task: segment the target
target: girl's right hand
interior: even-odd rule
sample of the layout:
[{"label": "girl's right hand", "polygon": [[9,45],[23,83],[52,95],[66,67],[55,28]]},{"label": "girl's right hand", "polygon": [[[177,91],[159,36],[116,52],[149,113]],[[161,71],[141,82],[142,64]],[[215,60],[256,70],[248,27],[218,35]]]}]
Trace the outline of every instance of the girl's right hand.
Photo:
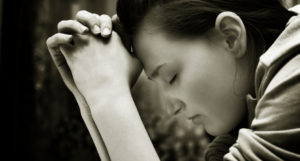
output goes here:
[{"label": "girl's right hand", "polygon": [[91,29],[91,33],[96,35],[101,34],[101,36],[106,38],[111,35],[112,27],[112,21],[110,17],[106,15],[100,15],[90,13],[86,11],[79,11],[76,15],[76,20],[63,20],[58,23],[57,27],[59,34],[56,34],[56,36],[48,38],[46,43],[51,56],[64,82],[68,88],[75,96],[75,97],[81,95],[76,86],[73,79],[70,69],[67,64],[65,59],[59,48],[62,45],[73,43],[71,41],[71,34],[83,34],[88,33]]},{"label": "girl's right hand", "polygon": [[64,20],[59,22],[57,26],[58,30],[58,32],[66,34],[83,34],[89,31],[91,31],[92,34],[97,35],[101,35],[101,37],[106,38],[110,36],[112,32],[112,20],[109,16],[104,14],[100,16],[97,14],[91,13],[87,11],[83,10],[82,10],[76,13],[75,20]]},{"label": "girl's right hand", "polygon": [[103,14],[99,16],[98,14],[91,13],[87,11],[83,10],[77,12],[75,19],[77,20],[64,20],[58,23],[58,31],[59,33],[70,34],[83,34],[89,32],[87,31],[91,31],[92,34],[97,35],[101,35],[102,38],[107,38],[111,36],[112,32],[112,30],[116,31],[120,36],[125,47],[129,52],[133,52],[132,51],[130,36],[125,33],[119,19],[117,15],[112,16],[112,18],[107,15]]},{"label": "girl's right hand", "polygon": [[118,17],[115,15],[112,20],[108,15],[102,15],[100,16],[83,10],[76,13],[76,20],[63,20],[58,23],[57,27],[59,34],[55,34],[57,35],[48,39],[47,42],[48,49],[53,60],[64,82],[68,88],[75,96],[81,95],[77,88],[75,84],[70,70],[63,55],[60,50],[59,47],[66,44],[72,43],[70,38],[72,34],[84,34],[89,32],[95,35],[101,35],[101,37],[106,38],[110,37],[112,30],[113,24],[115,29],[122,37],[123,42],[126,48],[130,51],[130,42],[129,40],[122,30]]}]

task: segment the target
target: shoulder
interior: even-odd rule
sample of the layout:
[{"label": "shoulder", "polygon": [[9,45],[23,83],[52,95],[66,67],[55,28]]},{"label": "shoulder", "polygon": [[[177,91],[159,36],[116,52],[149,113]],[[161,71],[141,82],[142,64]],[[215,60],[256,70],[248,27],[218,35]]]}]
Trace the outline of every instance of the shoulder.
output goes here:
[{"label": "shoulder", "polygon": [[[290,126],[296,126],[300,127],[300,119],[296,115],[300,116],[300,15],[292,18],[287,27],[281,34],[275,42],[260,58],[255,77],[255,88],[257,103],[255,109],[255,117],[252,123],[252,128],[255,129],[263,130],[287,128]],[[283,119],[287,119],[290,124],[281,120]]]},{"label": "shoulder", "polygon": [[[290,63],[292,59],[296,59],[297,55],[299,55],[300,51],[300,14],[299,16],[294,17],[285,30],[281,34],[270,48],[260,57],[258,66],[257,66],[255,78],[255,85],[256,93],[258,100],[264,94],[271,81],[275,75],[283,74],[283,72],[289,73],[289,69],[292,73],[294,70],[291,65],[285,68],[284,72],[281,69],[285,65]],[[296,63],[293,63],[293,66],[298,66],[300,61],[296,60]],[[278,72],[281,70],[280,74]]]},{"label": "shoulder", "polygon": [[[286,128],[292,125],[300,127],[300,118],[294,118],[297,114],[300,115],[300,15],[299,15],[291,21],[287,27],[273,44],[260,58],[259,64],[256,71],[255,82],[255,88],[257,103],[255,109],[255,117],[252,123],[252,128],[261,130]],[[287,119],[288,118],[291,125],[279,119]]]},{"label": "shoulder", "polygon": [[238,136],[236,143],[229,149],[229,153],[225,156],[224,160],[235,160],[230,158],[241,158],[245,160],[300,160],[300,76],[300,15],[294,18],[270,48],[260,57],[259,64],[256,71],[255,81],[256,103],[254,110],[254,117],[249,128],[240,130]]},{"label": "shoulder", "polygon": [[[255,117],[251,124],[251,128],[255,130],[279,130],[293,128],[300,128],[300,65],[300,53],[293,57],[293,58],[281,65],[281,66],[271,78],[265,78],[263,82],[266,84],[264,88],[260,90],[263,94],[258,98],[257,103],[255,109]],[[300,132],[298,136],[300,138]]]},{"label": "shoulder", "polygon": [[225,155],[224,160],[280,160],[300,160],[300,85],[300,54],[297,54],[278,69],[276,73],[271,79],[264,92],[261,97],[257,101],[254,118],[251,124],[250,128],[240,130],[235,144],[230,148],[228,153]]}]

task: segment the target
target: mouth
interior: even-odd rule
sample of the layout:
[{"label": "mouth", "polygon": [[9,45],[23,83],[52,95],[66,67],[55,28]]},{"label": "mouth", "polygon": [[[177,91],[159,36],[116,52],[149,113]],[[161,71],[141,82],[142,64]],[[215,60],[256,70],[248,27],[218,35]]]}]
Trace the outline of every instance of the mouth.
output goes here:
[{"label": "mouth", "polygon": [[198,124],[202,124],[201,117],[202,116],[198,114],[190,117],[188,117],[188,120],[190,120],[195,124],[200,125]]},{"label": "mouth", "polygon": [[195,118],[201,116],[198,114],[190,117],[187,117],[188,120],[193,120]]}]

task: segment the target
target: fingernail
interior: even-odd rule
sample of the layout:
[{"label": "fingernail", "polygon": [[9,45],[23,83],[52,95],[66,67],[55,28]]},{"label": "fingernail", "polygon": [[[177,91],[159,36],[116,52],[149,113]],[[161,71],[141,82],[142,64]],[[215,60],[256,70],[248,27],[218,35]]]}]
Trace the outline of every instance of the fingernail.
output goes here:
[{"label": "fingernail", "polygon": [[82,27],[82,32],[80,33],[84,34],[88,32],[90,30],[86,27]]},{"label": "fingernail", "polygon": [[105,35],[109,35],[110,33],[110,29],[107,27],[106,26],[103,30],[102,34]]},{"label": "fingernail", "polygon": [[101,30],[98,25],[94,25],[93,30],[94,34],[98,34],[102,31]]},{"label": "fingernail", "polygon": [[68,35],[65,37],[67,41],[71,41],[72,39],[72,35]]},{"label": "fingernail", "polygon": [[66,38],[67,42],[71,43],[69,44],[74,44],[73,36],[72,35],[68,35]]}]

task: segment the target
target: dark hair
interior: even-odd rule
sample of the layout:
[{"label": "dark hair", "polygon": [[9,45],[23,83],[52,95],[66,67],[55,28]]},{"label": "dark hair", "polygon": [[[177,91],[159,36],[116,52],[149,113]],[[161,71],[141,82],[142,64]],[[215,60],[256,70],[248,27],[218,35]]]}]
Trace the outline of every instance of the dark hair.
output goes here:
[{"label": "dark hair", "polygon": [[240,16],[244,23],[246,28],[249,43],[253,43],[256,51],[256,58],[263,53],[264,49],[270,46],[283,30],[289,18],[295,14],[284,8],[278,0],[118,0],[117,7],[117,13],[126,32],[130,35],[134,35],[142,22],[146,17],[152,22],[164,27],[166,30],[174,34],[179,33],[188,36],[202,34],[214,27],[216,16],[223,11],[231,11]]}]

